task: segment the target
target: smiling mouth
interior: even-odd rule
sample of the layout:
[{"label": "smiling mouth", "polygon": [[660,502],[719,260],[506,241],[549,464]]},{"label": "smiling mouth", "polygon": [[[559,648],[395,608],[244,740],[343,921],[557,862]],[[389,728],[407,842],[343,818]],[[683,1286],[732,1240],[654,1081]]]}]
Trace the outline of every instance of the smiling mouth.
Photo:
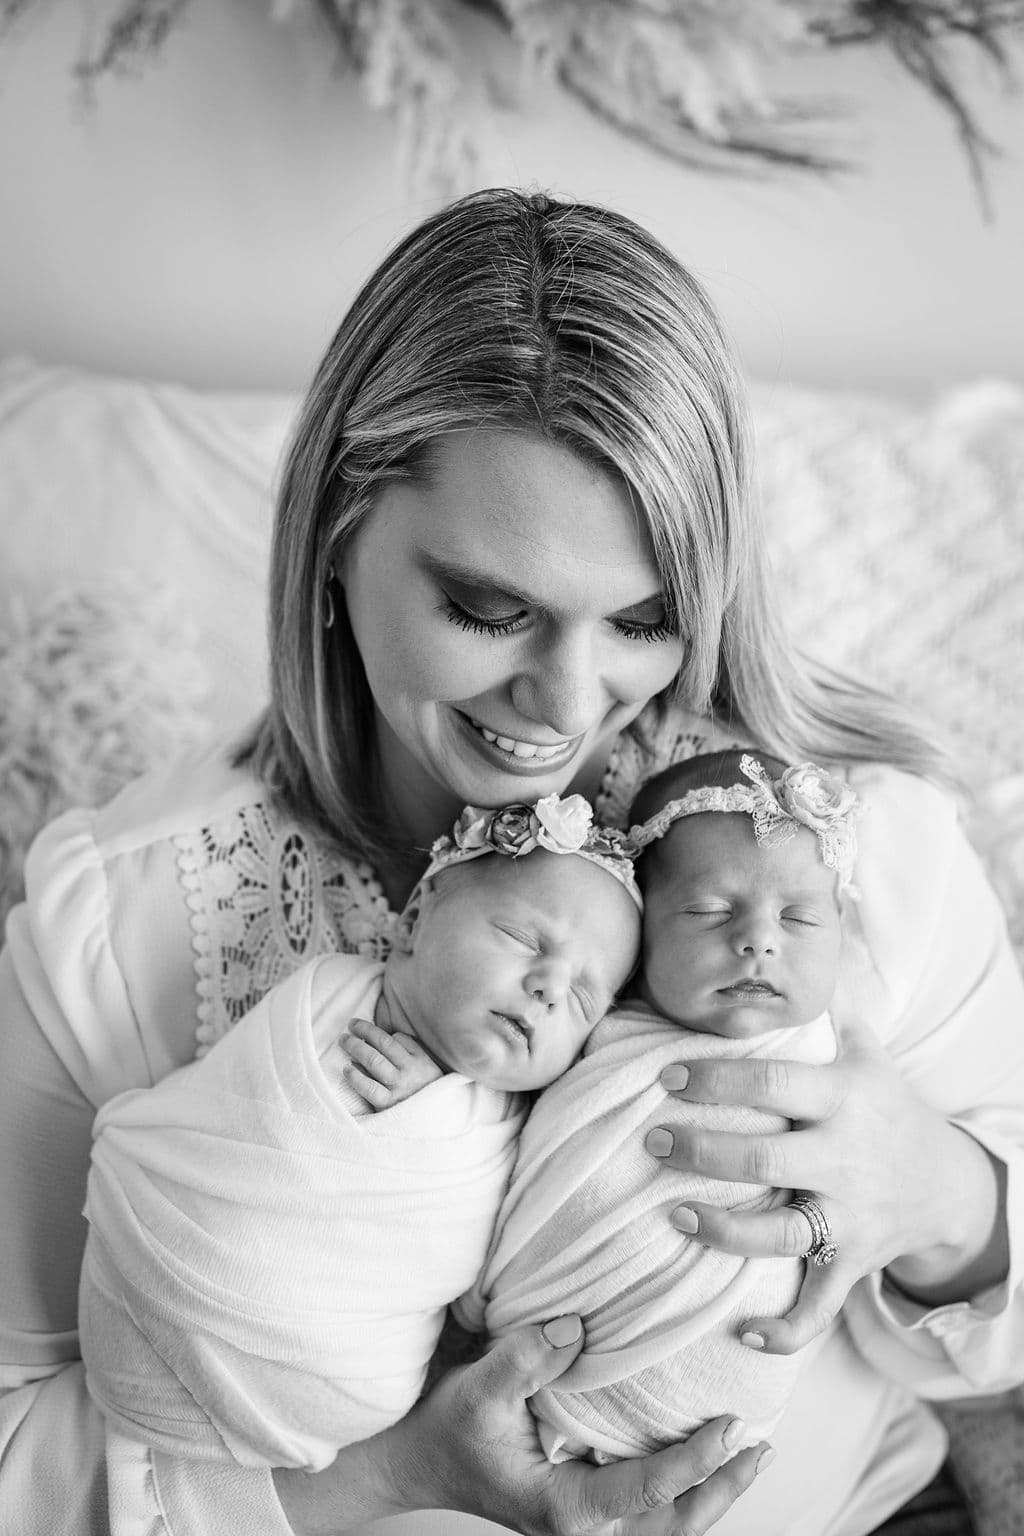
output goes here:
[{"label": "smiling mouth", "polygon": [[531,1046],[533,1034],[532,1028],[524,1019],[517,1015],[506,1014],[496,1010],[491,1010],[491,1016],[496,1019],[501,1027],[501,1032],[515,1044],[525,1044],[528,1050]]},{"label": "smiling mouth", "polygon": [[547,762],[565,755],[575,747],[580,738],[576,737],[553,744],[542,744],[520,740],[494,732],[472,717],[467,715],[464,717],[473,729],[478,734],[488,743],[495,746],[501,751],[522,762]]}]

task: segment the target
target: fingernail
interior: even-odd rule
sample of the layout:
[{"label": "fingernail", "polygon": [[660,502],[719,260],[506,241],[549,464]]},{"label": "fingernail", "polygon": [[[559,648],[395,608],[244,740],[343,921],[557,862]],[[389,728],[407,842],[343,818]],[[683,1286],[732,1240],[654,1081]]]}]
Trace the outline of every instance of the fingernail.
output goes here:
[{"label": "fingernail", "polygon": [[726,1427],[722,1435],[723,1446],[728,1450],[734,1450],[746,1432],[746,1424],[741,1418],[734,1418]]},{"label": "fingernail", "polygon": [[577,1342],[582,1334],[582,1322],[578,1315],[566,1315],[549,1321],[542,1325],[541,1331],[548,1344],[555,1348],[562,1348]]},{"label": "fingernail", "polygon": [[648,1133],[645,1142],[646,1148],[651,1155],[661,1158],[669,1156],[672,1152],[674,1144],[674,1139],[671,1133],[663,1128],[655,1128]]},{"label": "fingernail", "polygon": [[741,1333],[740,1340],[742,1344],[749,1348],[756,1350],[764,1350],[766,1343],[766,1338],[764,1334],[760,1332],[752,1330],[748,1330]]},{"label": "fingernail", "polygon": [[670,1218],[673,1225],[679,1230],[688,1234],[696,1234],[699,1229],[699,1218],[696,1212],[684,1206],[680,1206],[672,1210]]},{"label": "fingernail", "polygon": [[754,1471],[756,1476],[762,1472],[774,1461],[776,1454],[775,1449],[768,1445],[758,1458]]},{"label": "fingernail", "polygon": [[680,1090],[686,1087],[690,1077],[690,1069],[682,1065],[668,1065],[660,1075],[661,1086],[669,1090]]}]

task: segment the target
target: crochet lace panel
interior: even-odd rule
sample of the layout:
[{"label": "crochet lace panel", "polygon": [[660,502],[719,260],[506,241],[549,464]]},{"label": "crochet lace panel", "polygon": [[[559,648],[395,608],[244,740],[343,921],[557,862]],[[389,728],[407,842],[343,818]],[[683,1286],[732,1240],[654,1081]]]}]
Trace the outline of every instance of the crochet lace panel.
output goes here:
[{"label": "crochet lace panel", "polygon": [[390,948],[394,917],[370,866],[350,860],[311,838],[306,831],[262,802],[245,806],[221,820],[174,839],[179,872],[189,910],[198,995],[197,1055],[202,1055],[272,988],[303,964],[325,953],[346,952],[384,961]]},{"label": "crochet lace panel", "polygon": [[[387,958],[397,920],[370,865],[345,858],[264,802],[248,804],[219,821],[174,838],[179,875],[189,910],[198,996],[197,1055],[202,1055],[274,986],[303,964],[325,953],[352,953],[382,961]],[[644,715],[633,732],[619,736],[594,803],[599,823],[624,828],[634,796],[647,778],[671,763],[727,744],[723,739],[692,729],[692,717]]]}]

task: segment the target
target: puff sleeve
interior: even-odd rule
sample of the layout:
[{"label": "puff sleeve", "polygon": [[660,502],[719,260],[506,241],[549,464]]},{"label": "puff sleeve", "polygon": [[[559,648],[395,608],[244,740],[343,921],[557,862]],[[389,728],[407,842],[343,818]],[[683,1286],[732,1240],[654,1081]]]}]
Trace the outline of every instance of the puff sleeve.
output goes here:
[{"label": "puff sleeve", "polygon": [[95,1109],[116,1091],[153,1082],[150,1062],[109,934],[110,873],[96,844],[91,813],[73,812],[53,823],[35,843],[27,868],[27,901],[10,915],[0,966],[0,1242],[0,1504],[4,1529],[30,1536],[183,1536],[216,1531],[222,1536],[290,1536],[269,1471],[185,1464],[132,1445],[111,1433],[87,1394],[78,1349],[77,1290],[86,1226],[82,1213]]},{"label": "puff sleeve", "polygon": [[1024,1380],[1024,986],[1008,940],[1004,914],[947,796],[915,779],[884,769],[862,769],[849,775],[866,804],[858,876],[863,895],[855,916],[854,959],[837,993],[837,1023],[851,1008],[874,1026],[905,1077],[920,1095],[981,1144],[1006,1170],[1005,1218],[1011,1262],[1005,1280],[971,1299],[927,1309],[875,1274],[858,1283],[847,1302],[844,1314],[859,1350],[878,1371],[920,1396],[941,1399],[1003,1390]]}]

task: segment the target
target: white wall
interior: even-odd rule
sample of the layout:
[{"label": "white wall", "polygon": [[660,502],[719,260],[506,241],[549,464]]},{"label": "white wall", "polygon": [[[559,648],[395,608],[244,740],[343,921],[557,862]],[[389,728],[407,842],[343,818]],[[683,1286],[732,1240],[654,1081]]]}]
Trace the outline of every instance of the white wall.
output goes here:
[{"label": "white wall", "polygon": [[[59,0],[0,51],[0,350],[212,385],[288,388],[302,384],[358,284],[393,239],[434,204],[401,186],[393,126],[363,106],[354,81],[340,78],[323,49],[301,26],[272,22],[269,0],[196,0],[159,60],[136,79],[103,81],[91,114],[78,103],[70,73],[90,7]],[[616,205],[652,228],[708,282],[737,338],[749,372],[761,379],[924,394],[950,382],[986,374],[1024,380],[1024,310],[1019,273],[1024,255],[1024,108],[965,54],[963,72],[979,117],[1007,156],[991,173],[996,222],[985,225],[946,118],[891,62],[862,51],[810,61],[792,72],[792,83],[823,95],[847,96],[858,108],[844,135],[867,169],[831,184],[803,178],[744,183],[677,168],[621,139],[549,90],[531,93],[529,112],[503,120],[481,164],[480,183],[527,182]]]}]

